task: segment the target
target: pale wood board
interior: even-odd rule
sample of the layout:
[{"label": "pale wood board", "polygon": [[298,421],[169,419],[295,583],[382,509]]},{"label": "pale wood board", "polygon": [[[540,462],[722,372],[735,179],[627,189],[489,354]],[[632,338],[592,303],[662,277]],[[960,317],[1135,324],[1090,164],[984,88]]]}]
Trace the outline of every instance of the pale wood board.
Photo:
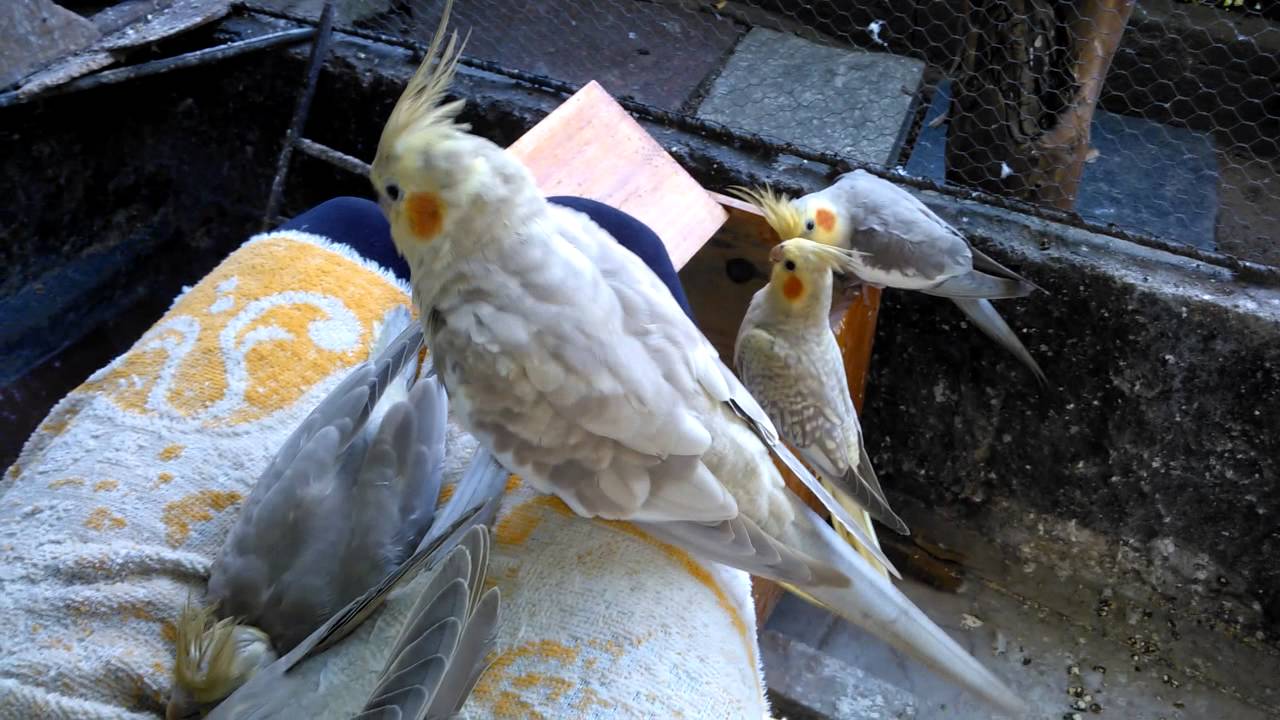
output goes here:
[{"label": "pale wood board", "polygon": [[727,213],[597,82],[591,81],[509,147],[532,172],[545,195],[574,195],[600,201],[630,214],[654,230],[662,240],[677,270],[691,259],[726,220]]}]

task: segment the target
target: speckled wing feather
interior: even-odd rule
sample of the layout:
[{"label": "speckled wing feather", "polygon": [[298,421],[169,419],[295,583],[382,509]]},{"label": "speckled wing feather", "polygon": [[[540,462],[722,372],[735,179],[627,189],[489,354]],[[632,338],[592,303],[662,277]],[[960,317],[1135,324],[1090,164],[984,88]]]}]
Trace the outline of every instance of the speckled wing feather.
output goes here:
[{"label": "speckled wing feather", "polygon": [[431,523],[440,486],[448,403],[439,382],[429,371],[409,389],[423,335],[403,306],[389,312],[370,360],[356,367],[316,408],[290,438],[255,487],[212,568],[208,597],[222,617],[235,616],[267,632],[278,652],[287,652],[339,609],[379,581],[413,550]]},{"label": "speckled wing feather", "polygon": [[760,328],[744,328],[735,345],[735,363],[744,382],[772,418],[785,440],[797,448],[802,458],[874,517],[900,533],[907,533],[907,526],[891,508],[867,456],[858,419],[849,396],[839,350],[830,334],[811,339],[812,348],[807,352],[799,352],[789,343]]}]

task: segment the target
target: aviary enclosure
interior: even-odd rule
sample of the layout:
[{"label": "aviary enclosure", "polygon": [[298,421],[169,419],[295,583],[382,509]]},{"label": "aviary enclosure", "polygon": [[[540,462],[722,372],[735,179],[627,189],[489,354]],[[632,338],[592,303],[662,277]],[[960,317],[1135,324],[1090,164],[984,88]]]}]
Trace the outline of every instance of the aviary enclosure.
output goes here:
[{"label": "aviary enclosure", "polygon": [[[938,300],[887,290],[878,297],[861,420],[884,486],[915,532],[907,538],[883,537],[886,551],[904,571],[906,593],[1032,700],[1039,717],[1262,718],[1280,715],[1280,570],[1280,245],[1280,13],[1274,3],[1093,0],[835,1],[458,0],[454,22],[471,33],[456,91],[476,132],[508,145],[590,80],[598,82],[707,190],[761,182],[796,195],[822,188],[836,173],[861,168],[910,189],[980,246],[1048,291],[1000,307],[1051,379],[1045,392]],[[0,54],[0,133],[6,148],[2,174],[0,326],[0,457],[8,467],[55,401],[132,344],[172,301],[248,235],[336,194],[370,196],[362,165],[372,159],[381,123],[440,17],[435,0],[133,0],[62,2],[64,26],[32,30],[14,8],[0,10],[0,34],[36,38]],[[760,628],[762,659],[776,711],[789,717],[984,717],[980,708],[851,627],[786,596]],[[700,325],[723,352],[730,346],[747,301],[766,279],[768,241],[730,222],[681,271]]]}]

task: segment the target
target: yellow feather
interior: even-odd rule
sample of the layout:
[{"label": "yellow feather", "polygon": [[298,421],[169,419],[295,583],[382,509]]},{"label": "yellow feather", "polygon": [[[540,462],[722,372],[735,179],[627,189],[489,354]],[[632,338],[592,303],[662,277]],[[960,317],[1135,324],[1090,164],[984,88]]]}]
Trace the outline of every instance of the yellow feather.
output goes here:
[{"label": "yellow feather", "polygon": [[244,667],[238,656],[244,649],[236,636],[238,630],[270,649],[269,641],[264,633],[252,627],[240,625],[233,617],[214,621],[213,607],[194,607],[188,602],[184,606],[176,625],[176,655],[174,669],[175,682],[188,691],[195,700],[202,703],[215,702],[227,696],[248,678],[244,675],[250,668]]},{"label": "yellow feather", "polygon": [[[830,482],[820,477],[820,481],[853,518],[861,524],[869,537],[879,550],[880,545],[869,513]],[[838,534],[843,539],[870,563],[872,567],[887,578],[889,578],[888,570],[878,561],[872,553],[858,542],[852,533],[839,522],[834,522],[833,526]]]},{"label": "yellow feather", "polygon": [[790,197],[784,194],[776,193],[767,185],[765,187],[752,189],[739,186],[733,186],[726,189],[728,193],[753,205],[759,209],[782,241],[804,236],[804,224],[803,219],[792,203]]},{"label": "yellow feather", "polygon": [[438,130],[467,131],[467,125],[456,123],[456,118],[465,102],[459,99],[448,103],[442,102],[455,74],[462,50],[469,38],[469,34],[459,42],[457,31],[449,35],[447,44],[445,38],[453,1],[447,0],[438,27],[422,62],[406,86],[388,119],[379,142],[378,155],[384,156],[398,140],[407,135]]}]

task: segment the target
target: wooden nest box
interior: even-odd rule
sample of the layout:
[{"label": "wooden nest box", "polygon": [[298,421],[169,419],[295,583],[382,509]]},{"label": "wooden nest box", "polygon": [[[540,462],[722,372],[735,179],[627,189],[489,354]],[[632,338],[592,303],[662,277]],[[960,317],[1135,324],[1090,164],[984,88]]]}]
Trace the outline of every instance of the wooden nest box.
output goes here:
[{"label": "wooden nest box", "polygon": [[[662,240],[679,274],[699,326],[719,351],[724,362],[732,367],[733,343],[751,296],[764,284],[769,268],[768,251],[779,239],[755,207],[704,189],[598,84],[592,80],[508,148],[531,169],[544,195],[572,195],[597,200],[626,212],[652,228]],[[841,349],[855,407],[861,408],[879,301],[879,291],[871,291],[865,300],[860,295],[838,299],[832,312],[832,326]],[[770,581],[752,578],[758,624],[763,625],[783,590]],[[818,504],[786,469],[781,468],[789,486],[816,508]],[[757,269],[757,273],[731,272],[730,267],[745,268],[744,261]]]}]

